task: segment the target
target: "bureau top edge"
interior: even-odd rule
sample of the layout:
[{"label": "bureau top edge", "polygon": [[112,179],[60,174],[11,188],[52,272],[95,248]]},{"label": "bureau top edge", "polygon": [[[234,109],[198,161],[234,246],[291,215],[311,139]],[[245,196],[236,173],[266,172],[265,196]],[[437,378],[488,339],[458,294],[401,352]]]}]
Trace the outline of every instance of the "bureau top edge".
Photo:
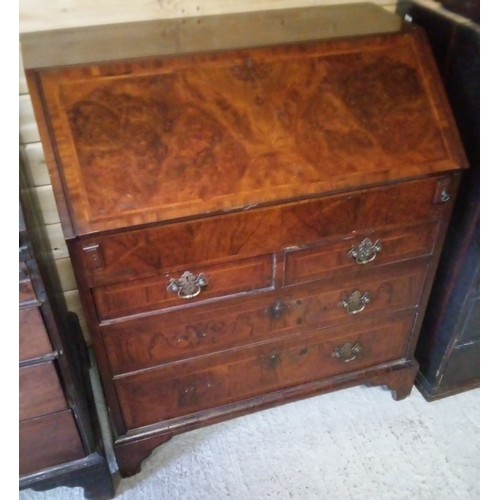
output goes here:
[{"label": "bureau top edge", "polygon": [[274,10],[133,22],[24,33],[20,37],[24,69],[36,69],[150,57],[182,55],[192,53],[261,47],[273,45],[329,39],[401,32],[405,23],[401,18],[376,5],[369,3],[348,4]]}]

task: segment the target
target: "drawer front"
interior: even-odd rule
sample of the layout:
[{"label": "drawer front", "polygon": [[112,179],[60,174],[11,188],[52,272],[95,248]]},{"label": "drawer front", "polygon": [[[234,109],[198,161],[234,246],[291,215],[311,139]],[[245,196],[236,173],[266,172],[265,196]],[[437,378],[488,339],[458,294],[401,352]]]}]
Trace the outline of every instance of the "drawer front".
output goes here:
[{"label": "drawer front", "polygon": [[[100,287],[93,290],[93,296],[100,319],[108,319],[170,307],[190,305],[204,302],[211,299],[233,295],[246,292],[269,289],[274,286],[275,258],[270,254],[214,266],[189,268],[189,270],[172,271],[158,277],[135,280],[118,284]],[[179,280],[185,271],[189,271],[193,278],[199,279],[201,273],[207,286],[201,286],[195,283],[191,290],[197,297],[190,297],[188,283]],[[168,288],[171,279],[176,281],[176,289],[172,290]]]},{"label": "drawer front", "polygon": [[39,310],[36,306],[35,308],[23,309],[19,311],[19,360],[23,361],[52,353],[53,349],[51,344],[41,315]]},{"label": "drawer front", "polygon": [[[290,289],[283,293],[268,294],[266,298],[251,300],[237,300],[227,307],[214,308],[210,305],[189,312],[169,313],[143,319],[108,325],[101,328],[106,349],[113,373],[125,373],[166,363],[267,340],[332,324],[350,323],[355,319],[418,306],[427,268],[427,262],[413,262],[407,265],[386,266],[388,268],[355,273],[338,281],[328,281]],[[370,301],[359,314],[351,314],[339,303],[357,290],[370,296]]]},{"label": "drawer front", "polygon": [[33,366],[21,368],[19,374],[19,420],[21,421],[64,410],[67,408],[63,392],[53,362]]},{"label": "drawer front", "polygon": [[415,316],[414,312],[389,319],[368,321],[350,325],[346,328],[326,328],[304,335],[297,335],[226,354],[221,354],[206,358],[200,358],[194,362],[177,364],[116,380],[116,386],[126,425],[130,429],[209,409],[297,385],[359,370],[405,357],[408,339],[413,327]]},{"label": "drawer front", "polygon": [[175,269],[233,258],[267,254],[289,247],[306,245],[320,240],[379,228],[403,226],[441,217],[445,204],[434,202],[438,179],[430,178],[421,180],[317,199],[211,217],[202,220],[164,225],[146,229],[129,231],[107,236],[82,238],[79,243],[90,286],[97,286],[153,276]]},{"label": "drawer front", "polygon": [[65,411],[25,421],[19,423],[19,474],[23,475],[44,469],[49,467],[84,458],[85,454],[80,439],[73,415],[70,409]]},{"label": "drawer front", "polygon": [[285,251],[285,261],[284,284],[286,286],[334,276],[341,272],[354,269],[361,266],[367,269],[389,263],[432,254],[440,222],[431,221],[419,225],[387,230],[379,230],[368,233],[352,235],[342,240],[324,243],[301,249],[293,249]]}]

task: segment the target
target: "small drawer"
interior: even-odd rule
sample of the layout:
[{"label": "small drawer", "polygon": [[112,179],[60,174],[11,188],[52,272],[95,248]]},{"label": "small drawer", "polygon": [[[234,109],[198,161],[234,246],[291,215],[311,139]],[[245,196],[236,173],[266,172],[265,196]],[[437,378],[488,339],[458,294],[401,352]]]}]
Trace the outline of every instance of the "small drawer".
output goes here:
[{"label": "small drawer", "polygon": [[64,396],[55,367],[53,362],[38,365],[20,368],[19,377],[19,419],[20,421],[64,410],[67,408]]},{"label": "small drawer", "polygon": [[112,235],[83,237],[79,243],[79,252],[90,286],[93,287],[155,276],[173,269],[189,268],[194,265],[218,263],[233,259],[278,252],[283,249],[311,244],[327,238],[338,238],[342,235],[349,236],[355,229],[359,234],[381,228],[398,227],[440,219],[447,204],[433,202],[438,181],[435,177],[426,179],[309,200],[209,217],[199,220],[164,224],[149,228],[124,231]]},{"label": "small drawer", "polygon": [[20,422],[19,427],[19,474],[23,475],[86,457],[71,409],[53,414]]},{"label": "small drawer", "polygon": [[285,250],[285,259],[284,284],[286,286],[331,277],[341,272],[349,271],[361,267],[366,269],[403,260],[432,254],[440,222],[431,221],[423,224],[388,230],[379,230],[352,235],[344,239],[331,242],[325,242],[305,248]]},{"label": "small drawer", "polygon": [[93,295],[99,316],[103,320],[132,315],[171,307],[202,303],[208,300],[237,295],[241,293],[266,290],[274,287],[275,259],[274,255],[270,254],[212,266],[190,268],[189,270],[182,270],[174,271],[152,278],[143,279],[112,285],[100,287],[93,290]]},{"label": "small drawer", "polygon": [[[411,262],[410,264],[387,266],[383,271],[376,269],[359,272],[338,282],[333,280],[287,289],[286,293],[278,291],[259,297],[232,300],[224,306],[212,304],[198,307],[190,311],[179,311],[102,326],[101,330],[112,371],[115,375],[135,371],[168,363],[274,339],[296,332],[305,332],[325,325],[350,323],[354,320],[418,306],[427,268],[427,262]],[[370,301],[362,312],[351,315],[340,302],[357,290],[369,296]]]},{"label": "small drawer", "polygon": [[341,328],[329,327],[302,335],[293,335],[280,340],[196,360],[188,363],[180,363],[116,379],[115,383],[127,428],[131,429],[202,411],[298,385],[356,371],[404,358],[415,318],[415,312],[397,315],[390,319],[360,322]]},{"label": "small drawer", "polygon": [[53,353],[53,349],[50,341],[41,315],[38,307],[32,307],[34,308],[22,309],[19,312],[19,360],[24,361]]}]

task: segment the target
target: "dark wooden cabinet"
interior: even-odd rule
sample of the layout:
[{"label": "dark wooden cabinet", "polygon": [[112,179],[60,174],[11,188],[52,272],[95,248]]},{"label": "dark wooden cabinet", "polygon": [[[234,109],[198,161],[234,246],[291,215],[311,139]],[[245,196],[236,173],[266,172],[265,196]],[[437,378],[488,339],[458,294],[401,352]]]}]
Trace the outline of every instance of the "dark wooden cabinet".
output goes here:
[{"label": "dark wooden cabinet", "polygon": [[373,5],[356,4],[150,22],[23,35],[23,60],[67,242],[97,356],[114,434],[115,453],[122,475],[134,474],[153,448],[181,432],[291,400],[359,384],[389,386],[397,400],[410,394],[418,367],[413,353],[466,159],[424,31]]},{"label": "dark wooden cabinet", "polygon": [[[424,27],[429,35],[429,40],[434,53],[470,165],[464,176],[457,198],[436,276],[416,353],[420,366],[416,382],[423,395],[430,401],[478,387],[480,379],[480,129],[480,35],[479,26],[468,19],[414,2],[408,7],[413,22]],[[460,2],[455,2],[457,9]]]},{"label": "dark wooden cabinet", "polygon": [[41,491],[59,486],[84,487],[86,498],[97,500],[113,498],[114,488],[110,471],[104,452],[89,376],[89,358],[77,316],[65,310],[63,303],[58,300],[53,283],[54,272],[49,272],[50,264],[43,249],[43,235],[41,226],[37,222],[36,200],[32,197],[22,169],[19,241],[19,489],[30,488]]}]

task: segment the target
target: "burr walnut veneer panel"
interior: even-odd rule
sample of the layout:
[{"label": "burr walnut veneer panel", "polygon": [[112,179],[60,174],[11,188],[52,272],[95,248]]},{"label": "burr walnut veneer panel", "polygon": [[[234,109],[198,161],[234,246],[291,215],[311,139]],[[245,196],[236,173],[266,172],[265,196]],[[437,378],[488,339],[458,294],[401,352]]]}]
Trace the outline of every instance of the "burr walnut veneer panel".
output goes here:
[{"label": "burr walnut veneer panel", "polygon": [[[398,400],[410,393],[416,374],[415,347],[462,170],[468,165],[423,31],[370,4],[359,4],[201,18],[182,22],[176,20],[25,35],[22,40],[27,76],[62,222],[97,357],[114,436],[115,451],[122,475],[134,474],[151,451],[177,433],[298,398],[357,384],[387,385]],[[104,51],[93,51],[98,39]]]}]

